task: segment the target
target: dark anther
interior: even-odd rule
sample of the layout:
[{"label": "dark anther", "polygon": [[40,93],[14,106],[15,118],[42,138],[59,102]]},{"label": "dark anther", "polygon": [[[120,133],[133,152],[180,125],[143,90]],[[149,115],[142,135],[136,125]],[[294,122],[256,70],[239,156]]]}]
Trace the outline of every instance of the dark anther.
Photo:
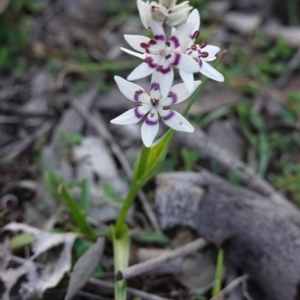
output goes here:
[{"label": "dark anther", "polygon": [[162,65],[158,65],[156,69],[156,71],[162,71],[163,69]]},{"label": "dark anther", "polygon": [[159,101],[159,100],[151,98],[151,100],[150,100],[152,105],[155,107],[155,105],[156,107],[158,103]]},{"label": "dark anther", "polygon": [[169,59],[171,56],[171,54],[169,54],[164,58]]},{"label": "dark anther", "polygon": [[138,90],[136,91],[135,92],[135,93],[140,94],[144,93],[143,92],[143,90]]},{"label": "dark anther", "polygon": [[207,46],[207,42],[205,41],[204,41],[200,43],[200,47],[201,49]]},{"label": "dark anther", "polygon": [[169,41],[167,41],[166,44],[167,47],[171,47],[169,46],[171,45]]},{"label": "dark anther", "polygon": [[191,48],[191,49],[195,51],[197,48],[197,46],[196,45],[192,45]]},{"label": "dark anther", "polygon": [[163,107],[163,110],[166,110],[170,109],[170,106],[167,106]]},{"label": "dark anther", "polygon": [[157,44],[156,40],[153,38],[152,38],[149,43],[152,45],[153,45]]},{"label": "dark anther", "polygon": [[208,57],[209,54],[206,52],[202,52],[201,55],[201,57],[205,58]]},{"label": "dark anther", "polygon": [[200,31],[198,30],[194,32],[192,36],[192,37],[194,40],[198,38],[200,35]]},{"label": "dark anther", "polygon": [[152,58],[150,57],[146,57],[144,61],[144,62],[149,63],[153,62],[152,61]]},{"label": "dark anther", "polygon": [[146,43],[142,42],[140,45],[142,48],[146,49],[150,46]]}]

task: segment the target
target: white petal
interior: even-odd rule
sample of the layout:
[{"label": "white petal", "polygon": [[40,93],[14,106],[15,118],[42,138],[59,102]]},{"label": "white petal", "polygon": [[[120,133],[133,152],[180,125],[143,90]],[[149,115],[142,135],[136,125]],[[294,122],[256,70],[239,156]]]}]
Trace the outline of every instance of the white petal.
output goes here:
[{"label": "white petal", "polygon": [[186,72],[182,70],[179,70],[179,72],[180,76],[184,83],[186,87],[189,92],[192,92],[194,87],[194,77],[193,73]]},{"label": "white petal", "polygon": [[165,31],[160,23],[153,20],[152,20],[151,24],[151,28],[153,32],[153,36],[159,46],[164,46],[166,41]]},{"label": "white petal", "polygon": [[146,57],[146,55],[145,54],[137,53],[128,49],[121,47],[120,48],[121,50],[129,54],[137,57],[141,59],[145,59]]},{"label": "white petal", "polygon": [[151,23],[152,18],[149,4],[141,0],[137,0],[137,5],[139,12],[142,23],[146,29],[151,29],[150,23]]},{"label": "white petal", "polygon": [[190,56],[184,53],[172,53],[170,57],[168,59],[169,63],[173,65],[175,67],[181,70],[192,73],[199,72],[199,66],[197,62]]},{"label": "white petal", "polygon": [[143,88],[138,85],[128,81],[118,76],[115,76],[114,78],[120,90],[125,97],[130,100],[136,102],[140,102],[149,103],[150,99],[149,95],[147,95]]},{"label": "white petal", "polygon": [[151,106],[149,105],[141,105],[143,106],[139,106],[127,111],[109,122],[115,124],[124,125],[131,124],[135,124],[139,122],[143,117],[146,113],[148,113],[151,108]]},{"label": "white petal", "polygon": [[128,75],[127,79],[131,81],[146,77],[154,72],[155,69],[150,67],[147,63],[144,62],[137,67]]},{"label": "white petal", "polygon": [[171,42],[171,46],[175,49],[179,47],[180,47],[181,51],[185,51],[188,46],[189,46],[190,42],[190,37],[192,33],[192,30],[194,26],[194,23],[186,23],[188,24],[181,25],[170,38],[169,41]]},{"label": "white petal", "polygon": [[158,67],[155,72],[156,72],[155,76],[157,76],[157,81],[160,85],[160,90],[163,97],[166,97],[168,94],[170,90],[173,83],[174,76],[174,72],[172,68],[170,66],[167,60],[163,60],[161,64],[161,67],[158,71]]},{"label": "white petal", "polygon": [[170,91],[167,98],[162,98],[160,101],[160,106],[168,106],[170,105],[179,103],[184,101],[189,98],[198,87],[200,85],[201,81],[196,81],[195,80],[193,89],[192,91],[188,91],[184,83],[181,83],[173,86]]},{"label": "white petal", "polygon": [[194,9],[191,13],[187,21],[187,23],[194,23],[194,25],[191,32],[193,36],[193,34],[194,32],[198,30],[199,30],[200,24],[200,18],[199,11],[196,9]]},{"label": "white petal", "polygon": [[144,53],[145,51],[145,49],[141,47],[141,43],[143,43],[148,44],[148,43],[150,40],[150,38],[144,36],[138,35],[124,35],[124,37],[128,44],[134,49],[140,52]]},{"label": "white petal", "polygon": [[142,138],[143,142],[146,147],[150,147],[152,144],[156,135],[157,135],[159,127],[158,113],[157,113],[156,109],[152,109],[147,116],[142,126],[141,131]]},{"label": "white petal", "polygon": [[205,61],[212,61],[216,59],[216,55],[220,50],[220,48],[216,46],[210,45],[208,45],[201,49],[202,52],[207,52],[208,54],[208,56],[204,58],[201,58]]},{"label": "white petal", "polygon": [[173,27],[178,26],[186,22],[187,19],[189,14],[190,7],[183,9],[177,12],[173,12],[173,9],[172,12],[166,20],[165,22],[168,26]]},{"label": "white petal", "polygon": [[219,72],[207,63],[204,61],[202,61],[202,67],[200,67],[200,72],[204,75],[212,79],[217,81],[222,82],[224,81],[224,76]]},{"label": "white petal", "polygon": [[166,124],[173,129],[179,131],[189,132],[193,132],[194,130],[193,126],[180,114],[178,112],[168,109],[170,110],[165,110],[161,108],[159,108],[159,113]]}]

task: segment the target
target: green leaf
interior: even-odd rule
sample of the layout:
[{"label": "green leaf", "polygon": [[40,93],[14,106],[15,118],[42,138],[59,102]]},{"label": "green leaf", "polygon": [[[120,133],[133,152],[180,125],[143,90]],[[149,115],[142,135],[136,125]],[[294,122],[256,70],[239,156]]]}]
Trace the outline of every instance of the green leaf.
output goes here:
[{"label": "green leaf", "polygon": [[61,184],[65,184],[65,180],[54,172],[55,171],[46,171],[48,172],[44,172],[43,177],[46,185],[51,195],[54,199],[58,201],[60,200],[60,196],[58,190],[58,189]]},{"label": "green leaf", "polygon": [[96,236],[91,227],[87,222],[86,219],[85,214],[79,209],[74,200],[69,193],[65,185],[61,185],[59,189],[59,191],[60,195],[66,204],[66,205],[80,229],[82,233],[83,233],[96,240]]},{"label": "green leaf", "polygon": [[[114,269],[115,273],[127,267],[129,263],[130,247],[130,243],[129,230],[126,224],[124,222],[118,231],[118,237],[114,226],[111,226],[111,232],[113,241],[114,255]],[[126,290],[127,285],[125,280],[121,280],[119,281],[115,281],[115,295],[114,299],[119,300],[127,300],[127,288]]]},{"label": "green leaf", "polygon": [[223,271],[224,261],[224,253],[222,249],[219,249],[217,261],[216,271],[215,276],[215,284],[212,292],[212,296],[215,296],[219,294],[221,290],[222,286]]},{"label": "green leaf", "polygon": [[156,232],[142,231],[138,233],[133,235],[132,238],[134,240],[138,242],[145,243],[154,243],[162,245],[167,245],[170,243],[170,239],[164,234],[159,232]]},{"label": "green leaf", "polygon": [[15,236],[10,240],[9,246],[9,250],[13,251],[21,248],[25,246],[31,245],[31,244],[35,242],[36,238],[31,234],[27,233],[23,233]]},{"label": "green leaf", "polygon": [[88,213],[90,209],[90,200],[91,202],[90,188],[89,183],[87,179],[84,179],[80,184],[81,189],[81,193],[79,201],[80,208],[84,211]]},{"label": "green leaf", "polygon": [[212,122],[225,116],[231,112],[233,110],[229,107],[224,107],[217,109],[212,112],[208,114],[204,117],[203,118],[200,122],[200,126],[202,127],[206,127],[207,126]]},{"label": "green leaf", "polygon": [[[165,159],[167,152],[169,144],[174,134],[174,130],[170,129],[159,139],[153,144],[149,150],[148,157],[146,162],[144,161],[143,150],[137,162],[137,166],[135,169],[135,173],[134,177],[136,181],[138,187],[141,187],[158,172],[162,165]],[[138,171],[141,164],[146,164],[142,174]]]}]

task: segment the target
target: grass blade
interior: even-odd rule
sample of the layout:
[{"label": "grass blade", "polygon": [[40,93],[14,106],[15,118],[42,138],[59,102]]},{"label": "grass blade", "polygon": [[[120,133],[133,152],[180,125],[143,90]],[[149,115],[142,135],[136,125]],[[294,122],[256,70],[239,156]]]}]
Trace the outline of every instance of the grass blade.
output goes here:
[{"label": "grass blade", "polygon": [[91,227],[87,222],[84,214],[78,207],[74,200],[69,193],[65,185],[61,185],[59,189],[59,194],[66,204],[75,221],[79,227],[82,233],[83,233],[96,240],[96,236]]}]

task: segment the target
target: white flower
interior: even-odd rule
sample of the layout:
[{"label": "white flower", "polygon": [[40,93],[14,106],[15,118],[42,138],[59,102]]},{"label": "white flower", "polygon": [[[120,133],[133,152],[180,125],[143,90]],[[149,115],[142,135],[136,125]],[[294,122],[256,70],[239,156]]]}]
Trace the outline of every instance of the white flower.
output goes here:
[{"label": "white flower", "polygon": [[149,1],[145,2],[141,0],[137,0],[137,5],[142,23],[147,29],[151,29],[151,19],[166,24],[171,27],[175,27],[186,22],[187,18],[188,18],[189,12],[192,8],[189,5],[188,1],[184,1],[184,2],[176,6],[176,0],[159,0],[159,3],[155,2],[151,2],[149,5]]},{"label": "white flower", "polygon": [[[127,49],[121,48],[124,51],[130,54],[138,57],[144,60],[144,62],[134,69],[129,75],[127,79],[130,80],[136,80],[147,76],[153,73],[153,75],[160,84],[162,96],[166,97],[173,83],[174,74],[172,66],[187,73],[199,72],[199,65],[192,57],[182,52],[187,49],[187,48],[190,43],[190,33],[194,27],[194,23],[190,23],[182,25],[167,39],[162,26],[158,22],[152,21],[151,25],[154,35],[152,39],[144,36],[134,35],[124,35],[125,39],[131,47],[144,54],[137,53]],[[188,91],[192,91],[194,86],[194,82],[192,74],[191,75],[192,80],[189,83],[188,80],[185,81]]]},{"label": "white flower", "polygon": [[[205,41],[197,45],[194,43],[199,36],[200,16],[198,10],[193,10],[188,19],[187,23],[195,24],[194,25],[191,32],[190,38],[190,42],[189,46],[185,49],[185,53],[194,59],[198,64],[198,72],[200,72],[204,75],[212,79],[220,82],[224,81],[224,76],[214,68],[206,62],[212,61],[216,59],[216,54],[219,52],[220,48],[216,46],[208,45]],[[193,74],[184,70],[180,70],[180,75],[183,81],[187,84],[191,82],[194,79]]]},{"label": "white flower", "polygon": [[162,97],[160,90],[160,83],[152,81],[150,89],[150,96],[145,92],[143,88],[118,76],[114,76],[115,80],[122,94],[128,99],[136,103],[136,107],[124,113],[111,121],[111,123],[124,125],[127,124],[133,124],[138,123],[145,115],[145,118],[141,130],[142,139],[145,146],[149,147],[153,144],[154,139],[158,132],[159,126],[159,114],[162,119],[167,125],[175,130],[189,132],[193,132],[194,128],[182,115],[175,111],[170,109],[170,105],[179,103],[187,99],[199,85],[202,81],[195,81],[194,88],[192,92],[188,92],[184,84],[183,83],[173,86],[166,97]]}]

